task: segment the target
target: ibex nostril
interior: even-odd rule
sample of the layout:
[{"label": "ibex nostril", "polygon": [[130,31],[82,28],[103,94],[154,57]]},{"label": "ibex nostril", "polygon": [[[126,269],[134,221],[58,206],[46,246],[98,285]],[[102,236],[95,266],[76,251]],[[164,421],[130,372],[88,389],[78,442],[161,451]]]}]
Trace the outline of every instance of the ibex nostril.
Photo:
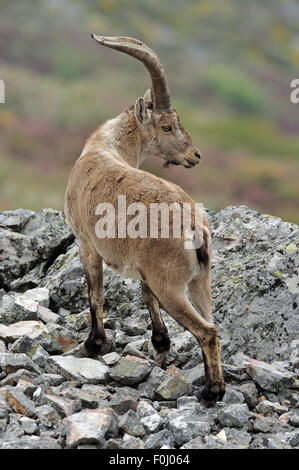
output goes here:
[{"label": "ibex nostril", "polygon": [[197,152],[195,152],[195,156],[199,159],[201,158],[201,155]]}]

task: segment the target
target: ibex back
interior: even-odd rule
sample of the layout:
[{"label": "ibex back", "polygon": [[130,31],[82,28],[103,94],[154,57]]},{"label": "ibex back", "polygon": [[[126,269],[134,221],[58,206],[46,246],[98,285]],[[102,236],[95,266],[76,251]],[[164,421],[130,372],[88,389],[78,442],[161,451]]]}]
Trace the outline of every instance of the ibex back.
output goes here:
[{"label": "ibex back", "polygon": [[[84,345],[85,354],[91,357],[101,353],[102,346],[107,340],[103,323],[103,307],[104,301],[102,261],[119,273],[142,280],[142,297],[149,310],[152,322],[152,342],[159,364],[170,348],[169,335],[160,313],[159,304],[180,324],[191,332],[201,345],[205,369],[206,383],[201,395],[202,402],[210,407],[225,394],[225,386],[222,376],[220,360],[220,349],[217,331],[212,319],[210,278],[211,260],[211,239],[209,226],[205,216],[201,214],[200,223],[196,217],[195,203],[180,187],[139,169],[141,162],[148,157],[158,157],[165,160],[165,166],[173,164],[191,168],[199,162],[200,154],[189,135],[181,124],[177,113],[171,106],[169,91],[164,70],[156,54],[144,44],[136,39],[124,37],[107,37],[92,35],[99,44],[127,53],[144,63],[151,77],[152,89],[147,91],[143,98],[138,98],[135,104],[101,126],[89,138],[71,173],[66,194],[65,209],[66,215],[75,235],[80,242],[80,255],[87,279],[91,317],[91,331]],[[95,229],[98,219],[97,207],[101,204],[111,204],[119,218],[118,200],[120,195],[125,196],[127,206],[137,202],[150,211],[152,203],[183,206],[190,203],[192,219],[192,233],[202,233],[201,246],[196,249],[185,249],[186,233],[181,237],[160,238],[161,226],[158,236],[137,238],[127,236],[99,237]],[[186,296],[186,289],[190,295],[192,305]],[[170,216],[168,223],[173,221]]]}]

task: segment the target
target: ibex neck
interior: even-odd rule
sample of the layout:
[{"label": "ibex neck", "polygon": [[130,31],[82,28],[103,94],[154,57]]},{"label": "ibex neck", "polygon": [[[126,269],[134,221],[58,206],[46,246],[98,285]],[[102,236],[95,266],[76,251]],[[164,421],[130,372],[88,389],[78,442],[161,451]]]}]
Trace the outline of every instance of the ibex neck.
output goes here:
[{"label": "ibex neck", "polygon": [[102,142],[113,151],[114,155],[117,154],[119,158],[124,160],[131,166],[138,167],[141,162],[141,135],[133,113],[129,111],[125,111],[115,118],[108,121],[100,128],[99,136]]}]

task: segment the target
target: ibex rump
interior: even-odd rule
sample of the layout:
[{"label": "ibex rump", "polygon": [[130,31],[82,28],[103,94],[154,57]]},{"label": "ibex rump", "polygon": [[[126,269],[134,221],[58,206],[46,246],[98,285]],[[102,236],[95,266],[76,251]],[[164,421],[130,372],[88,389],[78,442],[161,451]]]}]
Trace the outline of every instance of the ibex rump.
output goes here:
[{"label": "ibex rump", "polygon": [[[157,353],[162,354],[170,349],[170,339],[159,309],[159,302],[168,314],[195,336],[201,346],[205,365],[206,383],[201,396],[203,403],[209,406],[222,399],[226,390],[221,371],[219,342],[211,311],[210,275],[211,261],[211,239],[209,227],[206,217],[202,216],[203,226],[193,226],[203,232],[202,246],[196,250],[184,249],[184,238],[98,238],[94,230],[97,222],[96,207],[101,203],[110,203],[117,209],[118,195],[126,195],[127,205],[139,201],[149,210],[151,203],[166,203],[191,204],[194,217],[194,202],[180,187],[137,168],[146,157],[158,157],[166,160],[165,165],[176,164],[190,168],[198,163],[200,156],[189,135],[180,123],[177,112],[171,108],[169,91],[164,70],[155,53],[140,41],[125,37],[105,37],[93,35],[94,39],[103,45],[126,53],[143,62],[150,74],[152,82],[152,91],[148,89],[143,98],[139,98],[134,105],[100,127],[88,139],[81,155],[73,168],[66,193],[65,212],[75,235],[80,242],[80,255],[87,279],[92,324],[90,334],[84,345],[86,354],[91,357],[101,353],[101,346],[107,340],[103,324],[103,309],[104,299],[102,261],[119,273],[142,280],[142,297],[149,310],[152,322],[152,343]],[[185,294],[186,288],[189,292],[192,305]]]}]

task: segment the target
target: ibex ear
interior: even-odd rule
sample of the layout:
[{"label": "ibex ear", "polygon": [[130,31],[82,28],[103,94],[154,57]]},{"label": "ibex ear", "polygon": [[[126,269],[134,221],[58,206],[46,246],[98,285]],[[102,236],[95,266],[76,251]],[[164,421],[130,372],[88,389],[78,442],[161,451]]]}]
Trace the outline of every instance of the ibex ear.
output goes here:
[{"label": "ibex ear", "polygon": [[147,102],[153,103],[153,100],[152,89],[148,88],[150,89],[147,89],[143,97],[143,100]]},{"label": "ibex ear", "polygon": [[135,116],[139,122],[143,125],[147,125],[146,124],[148,121],[148,114],[147,107],[145,103],[143,98],[139,97],[141,98],[138,98],[135,104],[134,109]]}]

